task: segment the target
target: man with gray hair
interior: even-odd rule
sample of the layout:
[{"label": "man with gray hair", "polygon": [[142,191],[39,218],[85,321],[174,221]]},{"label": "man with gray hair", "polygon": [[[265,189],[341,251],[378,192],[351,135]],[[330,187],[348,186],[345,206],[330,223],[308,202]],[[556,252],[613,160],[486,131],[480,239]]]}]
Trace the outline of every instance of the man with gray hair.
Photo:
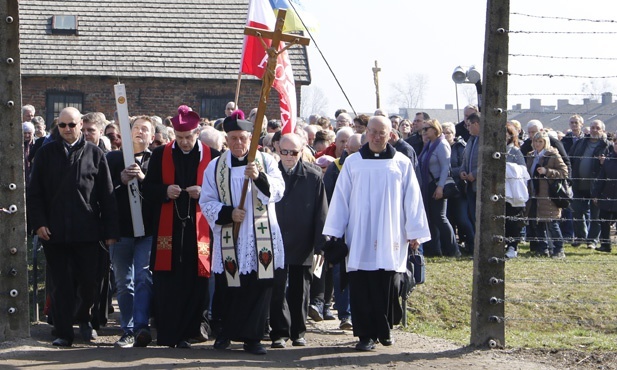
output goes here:
[{"label": "man with gray hair", "polygon": [[347,113],[340,113],[336,119],[336,131],[337,131],[344,127],[350,127],[352,123],[352,119],[350,115]]},{"label": "man with gray hair", "polygon": [[292,346],[305,346],[306,321],[308,314],[309,297],[312,274],[310,270],[314,257],[321,261],[322,257],[319,253],[325,241],[322,232],[327,212],[326,194],[320,169],[302,160],[304,141],[298,134],[285,134],[280,141],[280,160],[279,165],[285,184],[285,192],[281,200],[276,205],[276,212],[283,239],[285,255],[285,269],[275,270],[272,297],[270,308],[270,324],[272,328],[270,334],[273,348],[284,348],[287,339],[292,339]]},{"label": "man with gray hair", "polygon": [[329,155],[335,158],[339,158],[342,155],[348,140],[354,133],[352,127],[344,127],[337,131],[336,136],[335,142],[325,149],[315,155],[315,158],[318,158],[323,155]]},{"label": "man with gray hair", "polygon": [[32,119],[35,115],[35,109],[33,105],[27,104],[22,107],[22,122],[28,122],[32,120]]},{"label": "man with gray hair", "polygon": [[224,137],[222,132],[215,129],[211,126],[204,126],[201,131],[199,135],[199,139],[203,144],[220,152],[221,152],[223,147],[224,141]]}]

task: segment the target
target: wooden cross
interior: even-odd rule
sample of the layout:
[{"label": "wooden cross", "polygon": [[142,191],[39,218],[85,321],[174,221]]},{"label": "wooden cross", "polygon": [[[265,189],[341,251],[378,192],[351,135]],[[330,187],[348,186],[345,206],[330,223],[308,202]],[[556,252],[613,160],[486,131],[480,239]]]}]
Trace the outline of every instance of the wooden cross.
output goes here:
[{"label": "wooden cross", "polygon": [[[251,27],[246,27],[244,31],[244,35],[259,37],[266,48],[263,39],[272,39],[271,46],[265,51],[268,55],[268,59],[265,72],[262,78],[262,84],[259,102],[254,124],[251,142],[247,158],[248,163],[254,162],[258,146],[269,94],[275,78],[275,71],[279,54],[285,51],[294,44],[298,44],[306,46],[310,43],[310,39],[298,35],[282,33],[286,14],[286,9],[279,9],[274,32],[267,30]],[[249,179],[245,178],[240,200],[239,208],[244,209]],[[240,223],[234,223],[233,233],[234,235],[234,242],[237,242]],[[281,41],[289,43],[286,47],[279,51],[279,45]]]},{"label": "wooden cross", "polygon": [[373,68],[372,69],[374,77],[374,81],[376,92],[376,109],[380,109],[380,102],[379,83],[378,74],[381,70],[382,69],[378,67],[378,63],[375,59],[375,67]]}]

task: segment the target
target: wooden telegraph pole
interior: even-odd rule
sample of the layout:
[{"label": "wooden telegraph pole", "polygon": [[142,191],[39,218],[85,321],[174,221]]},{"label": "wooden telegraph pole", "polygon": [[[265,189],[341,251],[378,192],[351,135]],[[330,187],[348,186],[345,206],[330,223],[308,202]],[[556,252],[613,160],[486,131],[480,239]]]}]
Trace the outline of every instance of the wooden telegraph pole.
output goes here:
[{"label": "wooden telegraph pole", "polygon": [[380,109],[380,100],[379,81],[378,74],[381,70],[382,69],[378,67],[378,63],[376,59],[375,62],[375,67],[372,68],[374,79],[375,88],[376,100],[376,109]]},{"label": "wooden telegraph pole", "polygon": [[505,345],[504,301],[504,279],[505,219],[505,157],[506,144],[505,133],[507,97],[508,38],[507,31],[509,27],[509,0],[494,0],[487,3],[484,61],[483,72],[484,73],[482,115],[478,157],[478,184],[472,303],[470,344],[477,346],[501,347]]},{"label": "wooden telegraph pole", "polygon": [[3,163],[0,167],[0,233],[2,240],[0,247],[0,342],[30,335],[28,296],[27,253],[23,143],[21,108],[21,96],[18,0],[0,1],[0,123],[4,134],[0,136],[0,157]]}]

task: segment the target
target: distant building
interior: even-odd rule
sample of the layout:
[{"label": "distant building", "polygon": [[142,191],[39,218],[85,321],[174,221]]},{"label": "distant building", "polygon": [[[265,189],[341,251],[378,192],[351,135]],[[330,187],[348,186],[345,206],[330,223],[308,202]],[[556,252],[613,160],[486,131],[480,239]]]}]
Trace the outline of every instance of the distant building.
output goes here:
[{"label": "distant building", "polygon": [[[116,108],[112,86],[119,81],[126,84],[129,114],[155,114],[161,116],[174,115],[179,104],[188,104],[203,117],[216,118],[224,116],[225,103],[234,101],[243,41],[243,33],[249,0],[211,0],[198,2],[193,0],[152,0],[135,2],[118,0],[89,1],[85,0],[63,0],[59,1],[29,0],[20,2],[20,36],[23,103],[34,105],[47,122],[51,122],[65,106],[75,106],[83,112],[101,111],[111,118]],[[289,49],[296,85],[298,112],[301,102],[301,85],[311,84],[306,47],[295,46]],[[239,107],[247,113],[258,104],[261,81],[253,77],[244,76],[241,85]],[[266,114],[274,119],[280,117],[277,92],[272,89]]]},{"label": "distant building", "polygon": [[514,105],[508,113],[508,119],[515,119],[521,122],[524,129],[526,123],[533,119],[537,119],[542,122],[544,126],[565,132],[569,129],[569,117],[577,113],[585,119],[586,126],[595,119],[601,120],[605,123],[607,131],[614,132],[617,130],[617,103],[613,101],[612,93],[606,92],[602,94],[601,102],[590,99],[583,99],[583,104],[578,105],[570,104],[568,99],[559,99],[556,106],[543,106],[540,99],[530,99],[530,109],[523,109],[521,104]]}]

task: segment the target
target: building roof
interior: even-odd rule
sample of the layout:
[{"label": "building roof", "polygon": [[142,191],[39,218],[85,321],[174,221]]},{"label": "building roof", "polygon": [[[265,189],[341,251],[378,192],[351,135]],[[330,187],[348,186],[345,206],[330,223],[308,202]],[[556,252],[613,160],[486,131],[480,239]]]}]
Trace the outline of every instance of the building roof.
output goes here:
[{"label": "building roof", "polygon": [[588,99],[582,104],[571,104],[565,99],[559,102],[558,106],[543,106],[538,99],[534,99],[536,102],[531,101],[531,109],[522,109],[520,105],[514,106],[512,110],[508,112],[508,119],[514,119],[519,121],[524,129],[529,121],[533,119],[540,120],[546,128],[547,127],[565,132],[569,129],[569,120],[572,115],[577,114],[581,115],[585,121],[584,125],[587,126],[594,120],[598,119],[604,122],[606,127],[606,131],[614,133],[617,129],[617,102],[612,102],[612,94],[608,94],[603,102]]},{"label": "building roof", "polygon": [[[191,79],[237,79],[243,42],[243,33],[249,0],[136,0],[132,1],[120,0],[65,0],[59,1],[37,0],[21,0],[20,5],[20,39],[22,76],[89,76],[146,77]],[[310,77],[306,47],[295,46],[289,49],[296,81],[310,84]],[[78,35],[52,34],[51,19],[55,15],[78,15]]]}]

